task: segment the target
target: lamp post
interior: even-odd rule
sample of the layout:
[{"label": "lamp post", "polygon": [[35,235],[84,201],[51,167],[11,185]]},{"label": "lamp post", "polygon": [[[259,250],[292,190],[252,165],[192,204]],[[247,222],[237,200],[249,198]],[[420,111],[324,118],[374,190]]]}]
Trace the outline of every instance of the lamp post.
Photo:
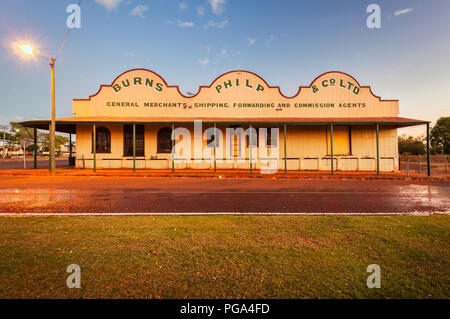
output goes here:
[{"label": "lamp post", "polygon": [[56,58],[48,58],[39,53],[34,49],[28,45],[23,45],[20,47],[25,54],[34,54],[48,62],[49,62],[51,69],[51,100],[52,104],[51,109],[51,123],[49,128],[50,148],[50,155],[49,153],[50,161],[49,170],[52,174],[55,173],[56,164],[55,159],[55,117],[55,72],[54,70]]}]

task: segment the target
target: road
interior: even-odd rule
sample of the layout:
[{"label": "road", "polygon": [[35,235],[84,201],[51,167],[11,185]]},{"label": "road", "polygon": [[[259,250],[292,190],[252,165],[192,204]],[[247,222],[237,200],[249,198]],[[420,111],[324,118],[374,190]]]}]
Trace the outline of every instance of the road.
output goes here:
[{"label": "road", "polygon": [[[24,167],[23,159],[21,160],[16,160],[12,161],[10,160],[0,161],[0,169],[23,169]],[[37,164],[39,169],[49,168],[49,160],[47,159],[45,160],[38,160]],[[68,167],[68,159],[64,159],[62,160],[56,160],[56,167]],[[31,156],[29,161],[27,156],[26,165],[27,169],[32,169],[34,163],[32,158]]]},{"label": "road", "polygon": [[1,176],[0,181],[0,213],[176,213],[210,213],[214,212],[241,213],[394,213],[421,212],[448,212],[450,205],[450,187],[448,182],[426,181],[417,182],[372,180],[368,181],[348,180],[307,180],[254,178],[250,179],[165,178],[91,177],[17,177]]}]

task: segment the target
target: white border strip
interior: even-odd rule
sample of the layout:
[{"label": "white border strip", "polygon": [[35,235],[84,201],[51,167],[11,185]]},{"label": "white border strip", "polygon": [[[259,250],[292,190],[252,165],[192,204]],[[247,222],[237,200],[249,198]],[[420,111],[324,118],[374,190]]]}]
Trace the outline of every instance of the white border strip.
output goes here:
[{"label": "white border strip", "polygon": [[155,212],[135,212],[99,213],[0,213],[0,217],[49,217],[53,216],[68,217],[78,216],[79,217],[126,216],[419,216],[442,215],[450,215],[450,211],[436,212],[424,212],[416,211],[414,212],[390,212],[368,213],[349,213],[341,212],[343,213],[331,212],[327,213],[313,212],[264,212],[163,212],[159,213]]}]

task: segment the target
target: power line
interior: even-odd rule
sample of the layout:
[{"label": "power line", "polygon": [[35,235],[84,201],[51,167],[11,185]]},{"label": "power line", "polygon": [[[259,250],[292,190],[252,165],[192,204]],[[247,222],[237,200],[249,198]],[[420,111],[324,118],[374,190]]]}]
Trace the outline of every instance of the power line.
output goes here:
[{"label": "power line", "polygon": [[[66,43],[70,33],[71,29],[72,28],[67,28],[67,30],[63,41],[61,45],[55,58],[55,60],[58,58],[62,51],[65,44]],[[81,0],[78,1],[78,5],[81,9]]]}]

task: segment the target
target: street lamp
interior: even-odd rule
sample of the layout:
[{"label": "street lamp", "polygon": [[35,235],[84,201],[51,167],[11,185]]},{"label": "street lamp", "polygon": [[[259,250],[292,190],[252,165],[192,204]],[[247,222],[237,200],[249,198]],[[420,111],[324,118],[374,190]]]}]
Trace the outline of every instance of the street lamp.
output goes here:
[{"label": "street lamp", "polygon": [[50,161],[50,169],[49,169],[51,173],[55,173],[56,164],[55,159],[55,77],[54,70],[56,58],[48,58],[39,53],[29,45],[21,45],[20,47],[22,51],[26,54],[34,54],[48,62],[49,62],[51,69],[51,98],[52,102],[51,119],[51,123],[49,131],[50,143],[50,155],[49,153]]},{"label": "street lamp", "polygon": [[[25,170],[26,168],[26,154],[27,142],[28,142],[32,141],[30,139],[22,138],[21,137],[21,141],[23,150],[23,157],[24,163],[23,161],[24,167]],[[20,131],[17,127],[15,130],[16,133],[19,133]]]}]

